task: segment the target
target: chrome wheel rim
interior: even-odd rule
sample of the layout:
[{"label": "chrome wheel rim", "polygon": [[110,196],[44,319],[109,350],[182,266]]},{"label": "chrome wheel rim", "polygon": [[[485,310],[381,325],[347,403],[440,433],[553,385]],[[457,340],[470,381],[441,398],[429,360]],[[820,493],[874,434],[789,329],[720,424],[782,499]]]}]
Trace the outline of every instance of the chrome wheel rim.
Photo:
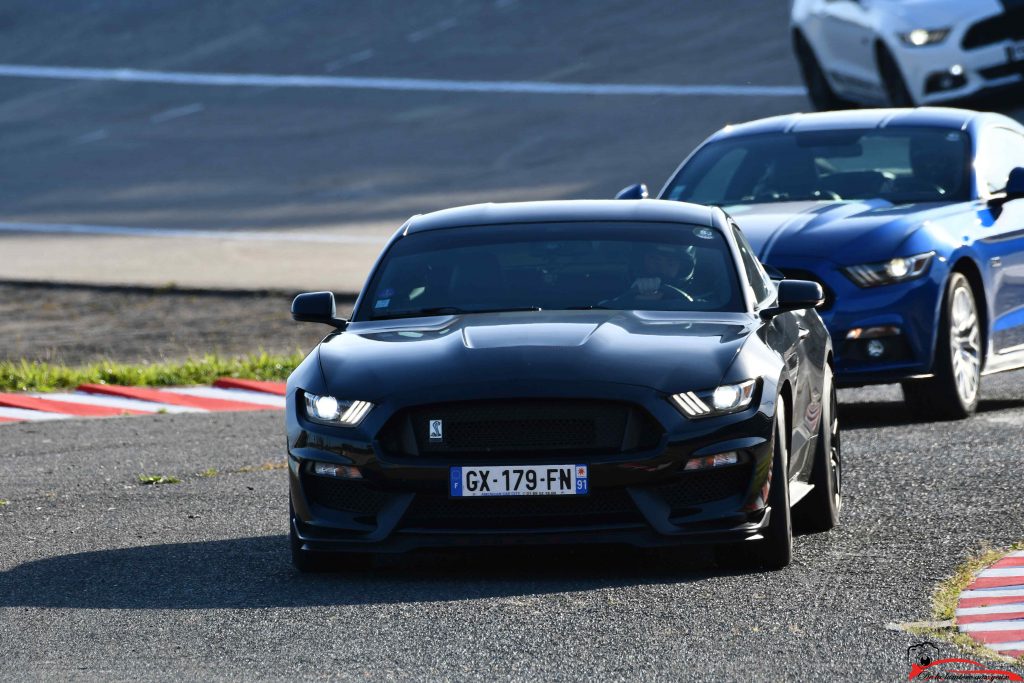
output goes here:
[{"label": "chrome wheel rim", "polygon": [[964,405],[971,405],[976,399],[980,382],[980,357],[981,347],[977,313],[974,299],[969,289],[961,286],[954,289],[950,313],[950,347],[953,374],[958,394]]}]

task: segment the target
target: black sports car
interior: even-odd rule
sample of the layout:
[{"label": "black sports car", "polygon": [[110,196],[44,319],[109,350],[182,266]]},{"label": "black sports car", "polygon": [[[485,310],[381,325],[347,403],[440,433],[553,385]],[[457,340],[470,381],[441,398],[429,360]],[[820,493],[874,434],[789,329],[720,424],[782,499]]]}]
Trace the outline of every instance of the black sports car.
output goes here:
[{"label": "black sports car", "polygon": [[720,209],[667,201],[566,201],[462,207],[411,218],[386,245],[348,321],[337,319],[331,292],[300,294],[292,304],[293,318],[336,327],[289,377],[286,410],[293,561],[300,570],[314,570],[339,557],[355,561],[359,551],[396,552],[425,547],[479,544],[617,543],[644,546],[710,542],[728,556],[775,568],[790,562],[794,522],[809,530],[827,530],[837,522],[840,505],[840,443],[831,366],[832,343],[814,307],[824,298],[819,284],[794,280],[770,281],[736,224]]}]

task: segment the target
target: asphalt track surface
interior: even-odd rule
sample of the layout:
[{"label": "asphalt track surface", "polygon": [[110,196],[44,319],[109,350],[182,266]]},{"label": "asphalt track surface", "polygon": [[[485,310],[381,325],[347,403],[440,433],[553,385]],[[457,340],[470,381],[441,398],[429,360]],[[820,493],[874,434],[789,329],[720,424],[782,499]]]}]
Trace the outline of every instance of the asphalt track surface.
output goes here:
[{"label": "asphalt track surface", "polygon": [[[286,478],[283,470],[236,472],[282,458],[281,415],[273,413],[175,415],[4,426],[0,494],[11,501],[0,509],[0,665],[7,679],[66,678],[121,680],[177,679],[562,680],[906,680],[906,649],[917,638],[886,625],[929,619],[932,587],[985,541],[998,546],[1020,538],[1024,513],[1019,474],[1024,406],[1018,374],[988,380],[979,415],[966,422],[909,424],[895,394],[884,389],[843,391],[846,497],[842,525],[832,533],[797,538],[794,565],[778,573],[732,573],[716,568],[706,552],[644,553],[622,548],[523,553],[464,551],[382,558],[373,570],[317,576],[298,575],[290,565],[286,539]],[[183,483],[155,487],[136,484],[137,474],[176,474]],[[213,466],[222,473],[206,479],[195,475]]]},{"label": "asphalt track surface", "polygon": [[[905,680],[913,636],[885,625],[929,619],[932,587],[982,544],[1005,545],[1024,536],[1020,465],[1024,439],[1024,397],[1020,373],[988,378],[979,415],[962,423],[910,423],[892,387],[842,392],[847,495],[843,523],[834,533],[797,538],[794,566],[778,573],[725,573],[702,551],[651,554],[619,549],[522,554],[467,551],[382,559],[371,572],[308,577],[293,572],[287,554],[285,475],[258,466],[283,460],[282,418],[273,414],[175,415],[3,426],[0,437],[0,537],[0,671],[6,679],[406,679]],[[801,97],[615,97],[241,88],[0,78],[0,221],[210,230],[238,229],[350,237],[350,243],[328,245],[135,237],[0,234],[0,278],[66,279],[303,288],[358,286],[378,241],[412,213],[473,201],[609,196],[629,181],[662,181],[696,141],[728,122],[808,108]],[[0,63],[203,72],[601,83],[795,85],[799,79],[785,39],[786,2],[465,2],[395,3],[241,2],[64,3],[16,0],[0,7]],[[176,474],[182,484],[139,487],[138,474]]]},{"label": "asphalt track surface", "polygon": [[[725,124],[809,108],[803,95],[626,96],[252,87],[0,77],[0,278],[202,287],[358,290],[382,242],[410,215],[460,204],[533,199],[609,197],[626,184],[645,180],[656,189],[696,143]],[[524,0],[336,3],[325,0],[258,0],[204,3],[193,0],[158,0],[139,5],[110,2],[62,3],[52,0],[9,0],[0,7],[0,64],[173,72],[597,84],[798,88],[800,82],[786,34],[788,3],[745,0],[662,2],[658,0],[528,1]],[[134,229],[180,231],[173,236],[148,238]],[[25,233],[24,229],[53,230],[58,234]]]}]

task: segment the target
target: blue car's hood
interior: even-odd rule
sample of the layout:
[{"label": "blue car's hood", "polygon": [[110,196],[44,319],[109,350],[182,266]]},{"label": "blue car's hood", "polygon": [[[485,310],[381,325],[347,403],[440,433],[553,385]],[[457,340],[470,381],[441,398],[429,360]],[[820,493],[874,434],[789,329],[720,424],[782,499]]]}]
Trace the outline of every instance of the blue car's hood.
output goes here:
[{"label": "blue car's hood", "polygon": [[737,222],[763,262],[769,264],[779,257],[796,256],[824,258],[842,265],[849,265],[896,255],[901,244],[922,226],[925,219],[945,213],[948,206],[935,204],[895,205],[883,200],[836,202],[787,202],[730,206],[724,208]]},{"label": "blue car's hood", "polygon": [[493,384],[498,392],[505,383],[546,381],[553,384],[594,381],[645,386],[669,393],[717,386],[754,326],[753,316],[738,313],[702,314],[610,311],[540,312],[482,314],[354,323],[345,332],[328,338],[320,347],[321,365],[329,390],[343,397],[350,388],[372,388],[375,395],[360,397],[374,400],[400,392],[409,393],[440,384]]}]

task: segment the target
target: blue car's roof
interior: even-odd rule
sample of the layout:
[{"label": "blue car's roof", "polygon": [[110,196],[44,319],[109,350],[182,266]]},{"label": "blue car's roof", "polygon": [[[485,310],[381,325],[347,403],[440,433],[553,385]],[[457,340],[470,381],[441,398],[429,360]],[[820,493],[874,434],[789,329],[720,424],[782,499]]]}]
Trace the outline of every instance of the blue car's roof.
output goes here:
[{"label": "blue car's roof", "polygon": [[675,222],[711,226],[715,225],[713,208],[689,203],[652,200],[562,200],[498,204],[492,203],[458,207],[412,217],[403,228],[406,234],[420,231],[469,226],[526,223],[588,221],[614,222],[619,221],[644,222]]},{"label": "blue car's roof", "polygon": [[769,133],[785,133],[806,131],[900,127],[936,127],[958,129],[965,129],[977,118],[990,115],[968,110],[952,108],[923,107],[912,109],[872,109],[808,113],[797,113],[767,118],[736,125],[727,126],[709,139]]}]

